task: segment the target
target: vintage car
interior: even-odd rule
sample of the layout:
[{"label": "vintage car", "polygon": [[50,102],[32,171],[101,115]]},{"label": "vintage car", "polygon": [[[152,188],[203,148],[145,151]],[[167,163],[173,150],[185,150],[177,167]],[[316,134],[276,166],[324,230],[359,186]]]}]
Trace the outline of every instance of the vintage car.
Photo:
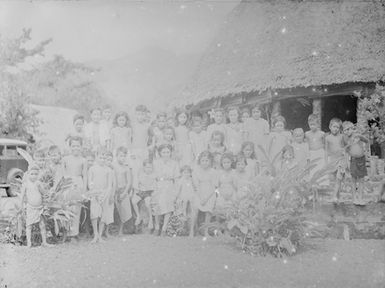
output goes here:
[{"label": "vintage car", "polygon": [[26,142],[14,139],[0,138],[0,190],[5,191],[8,196],[16,196],[20,186],[24,172],[28,170],[28,162],[18,153],[17,148],[22,148],[20,149],[26,150],[28,145]]}]

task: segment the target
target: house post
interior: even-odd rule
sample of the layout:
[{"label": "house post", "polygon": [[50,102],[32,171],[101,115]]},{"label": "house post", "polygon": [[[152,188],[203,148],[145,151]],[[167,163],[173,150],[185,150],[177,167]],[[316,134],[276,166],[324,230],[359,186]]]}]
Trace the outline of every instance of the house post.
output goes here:
[{"label": "house post", "polygon": [[313,112],[312,113],[316,115],[318,118],[319,123],[321,126],[322,120],[322,106],[321,99],[313,99],[312,104],[312,108]]}]

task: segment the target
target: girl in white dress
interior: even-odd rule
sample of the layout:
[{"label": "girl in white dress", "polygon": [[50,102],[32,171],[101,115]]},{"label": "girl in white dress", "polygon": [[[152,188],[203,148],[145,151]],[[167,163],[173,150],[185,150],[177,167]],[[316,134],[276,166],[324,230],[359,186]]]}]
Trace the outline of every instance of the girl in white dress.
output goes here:
[{"label": "girl in white dress", "polygon": [[189,130],[187,127],[188,119],[188,115],[186,111],[182,111],[176,114],[176,119],[177,125],[175,129],[175,133],[176,147],[177,157],[179,161],[180,165],[191,165],[192,161],[192,151],[191,142],[189,136]]},{"label": "girl in white dress", "polygon": [[111,145],[114,155],[116,154],[116,150],[120,147],[126,147],[124,148],[129,149],[131,148],[132,140],[132,129],[130,124],[130,120],[128,114],[125,112],[120,112],[116,114],[116,115],[113,122],[113,127],[111,130]]}]

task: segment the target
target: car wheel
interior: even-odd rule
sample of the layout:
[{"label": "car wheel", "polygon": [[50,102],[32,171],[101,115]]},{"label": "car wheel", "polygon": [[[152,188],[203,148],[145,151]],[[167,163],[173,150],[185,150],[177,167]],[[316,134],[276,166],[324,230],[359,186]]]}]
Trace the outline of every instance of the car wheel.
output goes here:
[{"label": "car wheel", "polygon": [[12,168],[8,173],[7,179],[7,183],[11,186],[7,189],[7,192],[8,196],[13,197],[15,197],[19,195],[21,190],[22,181],[24,173],[21,169],[16,168]]}]

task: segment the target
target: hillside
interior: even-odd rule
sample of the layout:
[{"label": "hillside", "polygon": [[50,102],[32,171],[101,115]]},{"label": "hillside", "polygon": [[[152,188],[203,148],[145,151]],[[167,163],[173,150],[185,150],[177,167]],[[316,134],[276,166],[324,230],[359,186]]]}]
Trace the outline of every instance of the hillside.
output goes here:
[{"label": "hillside", "polygon": [[124,108],[131,108],[138,104],[146,104],[151,110],[156,111],[163,109],[167,106],[168,100],[177,96],[180,91],[190,79],[197,64],[200,55],[177,55],[169,51],[156,47],[150,47],[137,53],[113,60],[107,61],[93,61],[85,64],[102,69],[94,75],[95,81],[105,92],[107,96],[113,98],[116,106]]}]

